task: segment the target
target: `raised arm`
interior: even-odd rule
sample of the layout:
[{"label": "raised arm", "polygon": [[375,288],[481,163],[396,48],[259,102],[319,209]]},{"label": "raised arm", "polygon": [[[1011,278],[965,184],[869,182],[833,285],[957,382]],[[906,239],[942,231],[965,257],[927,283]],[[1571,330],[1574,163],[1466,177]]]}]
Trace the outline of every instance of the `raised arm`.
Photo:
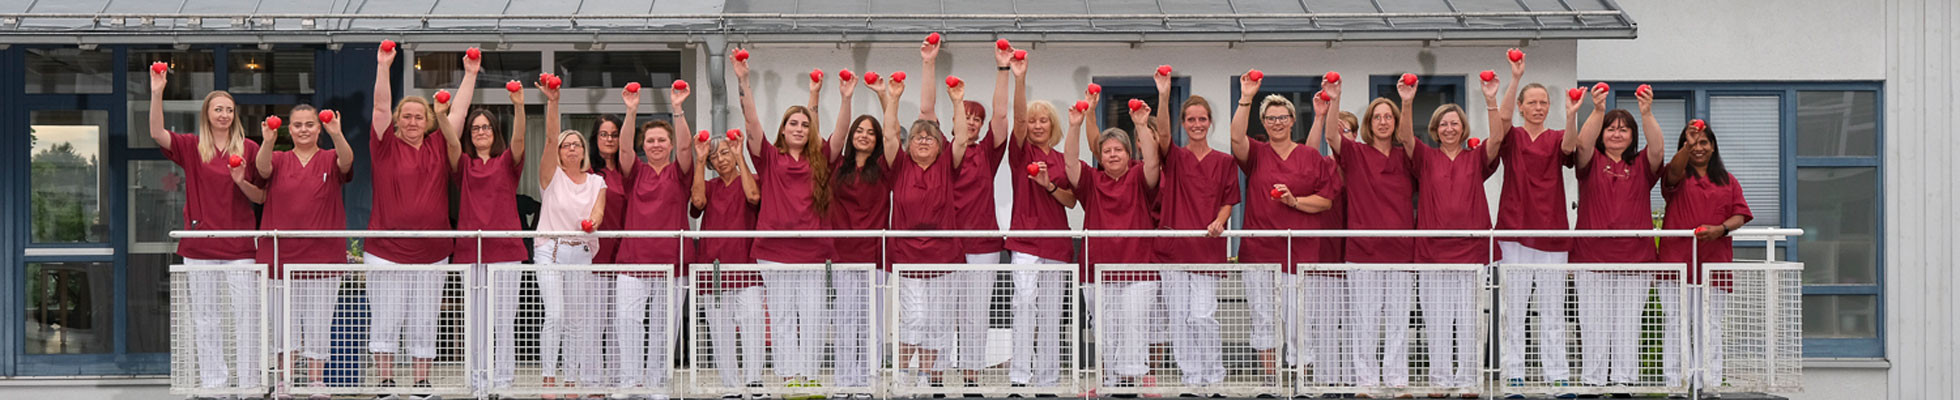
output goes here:
[{"label": "raised arm", "polygon": [[[820,117],[820,96],[823,83],[821,70],[812,70],[813,78],[809,84],[809,96],[807,106],[810,119],[809,124],[811,137],[819,137],[821,128]],[[837,130],[833,131],[826,143],[829,147],[825,149],[833,157],[841,153],[842,149],[836,140]],[[848,114],[840,114],[839,123],[847,123],[849,118]],[[848,98],[840,112],[849,112]]]},{"label": "raised arm", "polygon": [[1497,111],[1500,118],[1491,122],[1493,126],[1501,125],[1504,131],[1508,131],[1514,124],[1514,118],[1516,114],[1516,105],[1520,82],[1525,70],[1525,59],[1521,50],[1515,48],[1507,49],[1507,57],[1510,52],[1518,52],[1520,58],[1516,61],[1510,61],[1511,79],[1501,93],[1503,97]]},{"label": "raised arm", "polygon": [[955,87],[948,87],[947,92],[954,111],[951,127],[953,131],[953,138],[950,148],[953,162],[951,164],[957,169],[962,163],[958,160],[963,160],[965,152],[971,147],[967,144],[977,132],[971,130],[965,122],[968,112],[963,104],[966,85],[962,84]]},{"label": "raised arm", "polygon": [[1643,85],[1641,90],[1636,90],[1636,97],[1642,117],[1642,131],[1647,143],[1643,156],[1646,157],[1650,168],[1649,173],[1656,173],[1662,167],[1663,155],[1665,148],[1660,126],[1652,111],[1653,93]]},{"label": "raised arm", "polygon": [[[1157,95],[1155,105],[1155,110],[1163,110],[1154,118],[1159,128],[1155,134],[1155,146],[1138,148],[1141,151],[1151,151],[1161,155],[1167,154],[1173,142],[1172,133],[1175,129],[1172,127],[1170,117],[1171,105],[1169,105],[1172,79],[1169,75],[1153,74],[1153,79],[1157,89]],[[1145,125],[1142,123],[1136,123],[1140,127]]]},{"label": "raised arm", "polygon": [[1329,119],[1338,119],[1330,110],[1332,110],[1331,95],[1327,95],[1324,91],[1312,95],[1311,99],[1314,118],[1315,123],[1309,125],[1309,131],[1304,145],[1314,149],[1317,154],[1324,144]]},{"label": "raised arm", "polygon": [[1403,150],[1407,156],[1414,157],[1415,143],[1413,120],[1413,99],[1417,89],[1413,86],[1397,81],[1397,89],[1401,103],[1396,142],[1403,146]]},{"label": "raised arm", "polygon": [[748,163],[742,160],[747,159],[747,154],[744,153],[746,147],[738,144],[730,144],[737,149],[734,162],[735,170],[740,180],[745,196],[746,202],[751,205],[759,205],[761,198],[759,187],[753,172],[749,168]]},{"label": "raised arm", "polygon": [[261,145],[259,147],[256,155],[253,160],[253,163],[260,179],[271,178],[273,170],[273,165],[272,161],[274,148],[278,137],[275,130],[271,129],[264,121],[261,121],[260,128]]},{"label": "raised arm", "polygon": [[[1331,153],[1338,155],[1347,140],[1340,131],[1342,122],[1338,116],[1339,105],[1341,105],[1342,83],[1337,81],[1329,81],[1323,77],[1322,92],[1329,95],[1329,111],[1327,117],[1317,121],[1324,125],[1322,139]],[[1352,127],[1349,129],[1360,129],[1360,127]]]},{"label": "raised arm", "polygon": [[1592,111],[1586,119],[1578,137],[1576,150],[1575,167],[1582,169],[1588,167],[1591,160],[1596,153],[1593,149],[1599,139],[1603,126],[1605,102],[1612,92],[1605,90],[1595,90],[1591,93],[1594,105]]},{"label": "raised arm", "polygon": [[[559,168],[558,152],[560,145],[561,130],[560,113],[560,91],[549,86],[547,81],[551,78],[548,74],[542,74],[537,87],[546,99],[545,115],[545,128],[547,133],[545,150],[541,152],[541,160],[538,166],[539,174],[540,189],[548,188],[554,177],[553,170]],[[630,146],[621,145],[622,153],[626,153],[625,148]]]},{"label": "raised arm", "polygon": [[463,129],[451,123],[448,116],[452,114],[451,106],[456,103],[438,102],[431,107],[429,121],[434,129],[433,134],[438,136],[431,140],[425,135],[425,141],[438,139],[442,141],[444,146],[450,150],[447,152],[449,165],[452,171],[460,171],[460,160],[463,155],[460,149],[461,137]]},{"label": "raised arm", "polygon": [[[353,148],[346,138],[341,123],[341,118],[333,118],[332,122],[322,123],[322,128],[327,132],[333,141],[337,167],[343,175],[350,174],[355,157]],[[271,147],[267,145],[261,147]],[[335,112],[337,117],[339,113]]]},{"label": "raised arm", "polygon": [[[616,153],[617,161],[623,175],[630,175],[633,169],[639,164],[637,152],[643,140],[638,138],[642,133],[636,123],[637,112],[641,99],[639,93],[629,93],[621,89],[621,97],[626,108],[623,125],[619,127],[620,137],[618,149]],[[556,137],[557,132],[546,132],[552,137]],[[556,151],[554,146],[550,151]]]},{"label": "raised arm", "polygon": [[1234,115],[1231,121],[1231,146],[1234,157],[1241,162],[1246,161],[1250,155],[1250,143],[1247,134],[1252,116],[1251,110],[1261,85],[1261,81],[1250,80],[1249,74],[1243,74],[1240,79],[1241,95],[1235,107]]},{"label": "raised arm", "polygon": [[[370,134],[376,141],[387,132],[387,128],[392,125],[392,92],[390,83],[391,75],[391,65],[398,53],[385,47],[377,52],[377,67],[374,79],[373,99],[371,107],[371,129]],[[153,124],[161,120],[153,118]]]},{"label": "raised arm", "polygon": [[513,106],[514,114],[508,148],[513,166],[521,168],[527,148],[527,117],[524,90],[520,90],[508,93]]},{"label": "raised arm", "polygon": [[1152,118],[1151,114],[1152,110],[1148,105],[1132,111],[1130,116],[1137,130],[1135,135],[1138,139],[1138,153],[1141,153],[1144,178],[1147,187],[1154,189],[1158,187],[1160,179],[1162,162],[1159,152],[1147,150],[1157,148],[1156,135],[1148,126],[1148,121]]},{"label": "raised arm", "polygon": [[[698,150],[693,153],[693,160],[704,167],[692,171],[691,177],[690,206],[696,210],[705,210],[708,205],[707,192],[707,187],[705,183],[705,178],[707,167],[705,158],[709,151],[710,142],[696,140],[692,146]],[[720,145],[730,145],[725,140]]]},{"label": "raised arm", "polygon": [[[885,124],[883,131],[883,137],[875,139],[884,141],[883,154],[879,154],[888,165],[895,161],[903,146],[900,142],[901,133],[905,125],[900,124],[898,120],[898,104],[905,86],[902,82],[890,82],[887,87],[888,93],[879,96]],[[933,90],[929,86],[921,90],[925,97],[932,97]]]},{"label": "raised arm", "polygon": [[1695,142],[1700,130],[1693,126],[1692,121],[1690,126],[1682,132],[1682,135],[1691,137],[1675,153],[1666,164],[1663,177],[1663,185],[1678,185],[1686,179],[1692,156],[1688,150]]},{"label": "raised arm", "polygon": [[[922,82],[932,83],[937,81],[936,59],[939,54],[940,45],[922,40],[920,50],[922,65],[921,73],[923,77]],[[918,119],[934,121],[940,121],[936,113],[936,90],[920,90],[920,112]],[[962,107],[960,103],[952,103],[955,108]],[[954,120],[956,124],[964,121]]]},{"label": "raised arm", "polygon": [[730,64],[738,79],[738,96],[744,119],[744,129],[748,131],[746,147],[749,153],[760,153],[767,142],[757,112],[750,79],[750,72],[749,65],[744,58],[731,58],[732,62]]},{"label": "raised arm", "polygon": [[1562,154],[1569,155],[1573,154],[1580,146],[1579,142],[1580,132],[1578,128],[1579,121],[1577,113],[1582,104],[1579,100],[1570,100],[1566,107],[1566,121],[1565,132],[1561,142],[1561,148]]},{"label": "raised arm", "polygon": [[[1070,107],[1069,116],[1069,127],[1065,139],[1063,160],[1066,178],[1074,186],[1080,186],[1079,179],[1082,162],[1079,157],[1081,152],[1082,132],[1085,115],[1085,111],[1077,107]],[[1092,105],[1091,110],[1095,109]]]},{"label": "raised arm", "polygon": [[463,63],[465,75],[456,94],[450,115],[446,116],[444,129],[448,131],[445,135],[448,139],[447,144],[451,167],[457,168],[462,152],[460,140],[468,126],[464,120],[470,112],[478,74],[481,69],[481,60],[463,57]]},{"label": "raised arm", "polygon": [[1027,60],[1011,60],[1010,69],[1014,76],[1013,123],[1012,135],[1013,145],[1020,146],[1026,143],[1029,128],[1027,114],[1026,82]]},{"label": "raised arm", "polygon": [[[691,128],[684,106],[687,98],[691,95],[691,86],[678,89],[670,90],[670,102],[675,136],[682,138],[690,138]],[[675,155],[675,160],[682,173],[691,173],[696,166],[694,154],[698,149],[694,146],[676,146]]]},{"label": "raised arm", "polygon": [[[149,116],[148,121],[150,138],[162,149],[172,149],[172,135],[166,128],[163,110],[163,91],[167,85],[167,71],[159,71],[153,68],[150,73],[151,82],[150,87]],[[206,110],[200,110],[200,115]]]},{"label": "raised arm", "polygon": [[[1499,82],[1487,81],[1482,83],[1483,92],[1487,107],[1488,138],[1483,144],[1486,160],[1496,159],[1499,155],[1502,144],[1510,130],[1510,119],[1498,104]],[[1515,78],[1510,85],[1515,89]]]},{"label": "raised arm", "polygon": [[248,199],[254,203],[263,203],[265,200],[265,191],[250,181],[247,170],[248,166],[242,164],[236,167],[230,167],[229,172],[235,184]]},{"label": "raised arm", "polygon": [[[989,130],[986,134],[996,148],[1005,144],[1010,135],[1007,131],[1012,130],[1012,124],[1008,118],[1019,118],[1021,114],[1009,112],[1013,100],[1009,95],[1009,87],[1012,77],[1011,73],[1012,53],[1015,49],[997,50],[995,56],[998,71],[996,77],[992,102],[992,116],[987,128]],[[965,108],[962,103],[959,107]]]}]

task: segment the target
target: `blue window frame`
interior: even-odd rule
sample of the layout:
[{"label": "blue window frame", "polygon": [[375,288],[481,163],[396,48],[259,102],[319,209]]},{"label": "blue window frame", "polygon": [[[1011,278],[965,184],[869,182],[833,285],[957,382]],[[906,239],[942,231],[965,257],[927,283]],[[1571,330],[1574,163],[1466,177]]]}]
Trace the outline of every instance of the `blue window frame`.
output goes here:
[{"label": "blue window frame", "polygon": [[[1804,237],[1768,248],[1761,242],[1736,242],[1738,259],[1768,257],[1804,262],[1805,356],[1823,358],[1879,358],[1885,355],[1884,292],[1884,170],[1882,155],[1884,136],[1882,82],[1758,83],[1716,82],[1668,82],[1652,84],[1658,98],[1684,99],[1691,118],[1706,118],[1718,134],[1736,122],[1711,119],[1716,100],[1735,97],[1774,98],[1775,112],[1762,122],[1775,124],[1777,190],[1774,199],[1749,198],[1753,208],[1772,203],[1780,209],[1776,220],[1757,219],[1749,225],[1801,227],[1807,231]],[[1609,82],[1617,92],[1609,107],[1632,100],[1633,90],[1642,82]],[[1685,121],[1661,121],[1668,141],[1672,142]]]}]

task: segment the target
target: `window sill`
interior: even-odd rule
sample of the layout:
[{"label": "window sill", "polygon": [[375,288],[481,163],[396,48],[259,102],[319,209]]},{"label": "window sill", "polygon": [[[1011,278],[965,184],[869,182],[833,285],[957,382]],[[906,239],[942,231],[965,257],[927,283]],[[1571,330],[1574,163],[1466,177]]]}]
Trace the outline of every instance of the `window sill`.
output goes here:
[{"label": "window sill", "polygon": [[1807,369],[1821,368],[1834,369],[1891,369],[1891,364],[1888,360],[1880,358],[1806,358],[1803,362],[1803,367]]},{"label": "window sill", "polygon": [[170,379],[166,376],[146,375],[144,376],[68,376],[46,377],[0,377],[0,387],[37,387],[60,386],[99,386],[103,387],[124,386],[168,386]]}]

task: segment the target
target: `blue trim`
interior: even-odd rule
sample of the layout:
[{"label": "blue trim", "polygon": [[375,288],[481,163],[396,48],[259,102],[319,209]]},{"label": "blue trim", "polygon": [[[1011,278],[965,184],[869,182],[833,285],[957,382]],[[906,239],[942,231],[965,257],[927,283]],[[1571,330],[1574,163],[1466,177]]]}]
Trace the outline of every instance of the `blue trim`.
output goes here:
[{"label": "blue trim", "polygon": [[1798,157],[1795,162],[1796,167],[1880,167],[1882,163],[1879,157]]},{"label": "blue trim", "polygon": [[[27,205],[18,203],[26,196],[18,195],[0,196],[0,224],[8,228],[0,228],[0,271],[0,293],[22,293],[24,286],[24,268],[19,268],[27,224],[25,216]],[[16,156],[29,151],[23,145],[27,136],[22,129],[26,124],[16,124],[11,121],[24,121],[25,112],[16,107],[0,107],[0,136],[0,154],[0,158],[0,189],[10,193],[25,193],[22,177],[28,173],[28,157]],[[24,91],[24,59],[21,45],[0,52],[0,98],[21,98]],[[12,329],[13,324],[0,324],[0,377],[17,375],[18,355],[24,350],[23,329]],[[24,321],[23,295],[0,295],[0,321]]]},{"label": "blue trim", "polygon": [[1817,285],[1805,285],[1803,288],[1803,295],[1877,295],[1883,292],[1882,288],[1876,285],[1868,284],[1849,284],[1841,285],[1819,284]]}]

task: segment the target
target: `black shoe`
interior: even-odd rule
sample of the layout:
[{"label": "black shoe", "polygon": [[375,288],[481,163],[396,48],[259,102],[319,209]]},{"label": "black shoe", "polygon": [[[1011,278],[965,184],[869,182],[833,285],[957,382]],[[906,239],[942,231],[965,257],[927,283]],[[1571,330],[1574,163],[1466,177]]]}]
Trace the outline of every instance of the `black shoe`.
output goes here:
[{"label": "black shoe", "polygon": [[931,397],[937,399],[942,399],[947,397],[943,390],[939,390],[944,388],[943,383],[935,382],[928,385],[932,388],[934,388],[934,392]]},{"label": "black shoe", "polygon": [[1203,396],[1193,393],[1180,393],[1177,397],[1184,398],[1200,398]]},{"label": "black shoe", "polygon": [[[426,392],[422,394],[414,394],[410,396],[410,400],[440,400],[440,396],[428,394]],[[413,386],[414,388],[421,389],[428,389],[432,387],[427,380],[418,380]]]},{"label": "black shoe", "polygon": [[1038,394],[1034,397],[1039,398],[1057,398],[1058,396],[1054,394]]},{"label": "black shoe", "polygon": [[1267,399],[1272,399],[1277,397],[1272,394],[1269,394],[1264,393],[1257,395],[1256,398]]}]

